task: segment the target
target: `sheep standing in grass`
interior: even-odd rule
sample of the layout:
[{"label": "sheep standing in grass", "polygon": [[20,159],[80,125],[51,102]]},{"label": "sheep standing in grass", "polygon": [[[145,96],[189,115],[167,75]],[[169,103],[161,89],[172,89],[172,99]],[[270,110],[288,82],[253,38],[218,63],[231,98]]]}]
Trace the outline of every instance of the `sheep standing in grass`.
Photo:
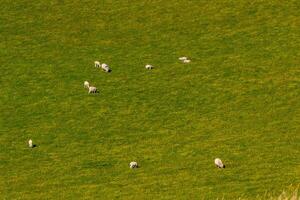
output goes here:
[{"label": "sheep standing in grass", "polygon": [[184,63],[190,63],[192,61],[190,60],[186,57],[181,57],[178,59]]},{"label": "sheep standing in grass", "polygon": [[221,159],[217,158],[215,160],[215,165],[219,168],[225,168],[225,166],[222,162]]},{"label": "sheep standing in grass", "polygon": [[31,139],[28,141],[28,144],[31,149],[32,147],[33,149],[33,143]]},{"label": "sheep standing in grass", "polygon": [[106,72],[110,72],[111,70],[107,64],[103,63],[101,66],[102,69]]},{"label": "sheep standing in grass", "polygon": [[89,88],[89,83],[90,82],[86,81],[84,83],[84,88]]},{"label": "sheep standing in grass", "polygon": [[100,62],[98,61],[93,62],[95,63],[95,67],[99,68],[100,66]]},{"label": "sheep standing in grass", "polygon": [[93,86],[89,86],[88,89],[89,89],[88,93],[97,93],[98,92],[97,88]]},{"label": "sheep standing in grass", "polygon": [[186,57],[180,57],[179,60],[182,61],[189,59]]},{"label": "sheep standing in grass", "polygon": [[147,69],[152,69],[155,68],[151,65],[148,64],[144,67]]},{"label": "sheep standing in grass", "polygon": [[132,162],[131,161],[129,165],[131,169],[136,168],[138,168],[138,166],[137,162],[133,161]]}]

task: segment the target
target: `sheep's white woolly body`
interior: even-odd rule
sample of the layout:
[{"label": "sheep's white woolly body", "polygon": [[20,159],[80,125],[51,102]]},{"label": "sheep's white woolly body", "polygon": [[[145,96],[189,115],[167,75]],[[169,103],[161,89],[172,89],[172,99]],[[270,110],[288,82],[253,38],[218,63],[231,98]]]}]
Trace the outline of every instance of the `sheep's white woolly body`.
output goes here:
[{"label": "sheep's white woolly body", "polygon": [[111,70],[109,66],[106,64],[104,62],[101,66],[102,69],[106,72],[110,72]]},{"label": "sheep's white woolly body", "polygon": [[90,82],[86,81],[84,83],[84,88],[89,88],[89,83]]},{"label": "sheep's white woolly body", "polygon": [[217,158],[215,160],[215,165],[219,168],[225,168],[225,166],[222,162],[221,159]]},{"label": "sheep's white woolly body", "polygon": [[31,149],[32,147],[33,149],[33,143],[31,139],[28,141],[28,144]]},{"label": "sheep's white woolly body", "polygon": [[96,93],[97,92],[97,88],[93,86],[89,86],[89,88],[87,89],[89,89],[88,93]]},{"label": "sheep's white woolly body", "polygon": [[95,67],[100,67],[100,62],[98,61],[93,62],[95,63]]},{"label": "sheep's white woolly body", "polygon": [[187,58],[189,57],[187,57],[183,56],[185,57],[181,57],[178,59],[184,63],[190,63],[191,61],[191,60]]},{"label": "sheep's white woolly body", "polygon": [[144,67],[147,69],[153,69],[154,67],[152,65],[148,64]]},{"label": "sheep's white woolly body", "polygon": [[179,60],[183,61],[189,59],[186,57],[180,57]]},{"label": "sheep's white woolly body", "polygon": [[138,166],[137,162],[133,161],[132,162],[131,161],[129,165],[131,169],[136,168],[138,168]]}]

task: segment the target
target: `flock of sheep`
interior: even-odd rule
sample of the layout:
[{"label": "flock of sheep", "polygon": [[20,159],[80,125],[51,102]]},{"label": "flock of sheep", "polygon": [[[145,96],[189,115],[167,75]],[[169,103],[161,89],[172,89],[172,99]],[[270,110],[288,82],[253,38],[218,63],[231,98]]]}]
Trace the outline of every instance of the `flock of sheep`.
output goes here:
[{"label": "flock of sheep", "polygon": [[[99,61],[95,61],[94,63],[96,68],[100,68],[104,71],[108,73],[112,71],[111,70],[110,67],[106,64],[105,63],[101,64]],[[88,93],[97,93],[98,91],[96,87],[95,86],[91,86],[88,81],[84,81],[84,88],[86,88],[88,89]],[[221,168],[225,168],[225,166],[222,162],[221,159],[217,158],[214,161],[216,167]],[[140,167],[136,161],[133,161],[129,163],[129,167],[132,169]],[[186,57],[180,57],[179,60],[183,63],[189,63],[192,61]],[[32,140],[30,139],[28,142],[29,147],[32,148],[36,147],[36,145],[34,145]],[[145,68],[150,70],[154,68],[154,66],[153,66],[149,64],[145,65]]]},{"label": "flock of sheep", "polygon": [[[108,73],[112,71],[111,70],[109,66],[107,64],[103,63],[102,64],[98,61],[95,61],[94,64],[96,68],[101,68],[103,71]],[[89,82],[88,81],[84,81],[84,88],[87,88],[88,89],[88,93],[97,93],[98,91],[98,89],[94,86],[90,86]],[[189,63],[192,61],[186,57],[180,57],[179,60],[184,63]],[[154,68],[154,66],[149,64],[148,64],[144,66],[146,67],[145,68],[150,70]]]},{"label": "flock of sheep", "polygon": [[[111,70],[110,67],[106,64],[105,63],[101,64],[99,61],[95,61],[94,63],[96,68],[100,68],[104,71],[108,73],[112,71]],[[88,89],[88,93],[97,93],[98,91],[96,87],[94,86],[90,86],[89,82],[88,81],[84,81],[84,88],[87,88]]]}]

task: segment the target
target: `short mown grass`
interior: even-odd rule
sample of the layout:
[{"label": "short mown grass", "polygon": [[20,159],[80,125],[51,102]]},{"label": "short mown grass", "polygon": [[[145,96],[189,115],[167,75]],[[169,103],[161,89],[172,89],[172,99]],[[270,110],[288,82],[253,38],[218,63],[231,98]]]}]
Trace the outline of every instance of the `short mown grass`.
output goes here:
[{"label": "short mown grass", "polygon": [[[293,0],[289,1],[274,0],[270,1],[196,0],[186,1],[182,0],[154,1],[138,0],[68,1],[48,1],[2,0],[0,7],[0,103],[0,191],[2,199],[218,199],[255,198],[269,192],[277,197],[287,186],[300,184],[300,40],[300,1]],[[96,59],[111,65],[112,73],[107,74],[92,66]],[[100,94],[89,95],[82,85],[85,80],[100,88]],[[226,164],[226,170],[218,170],[213,163],[215,157],[220,157]],[[185,65],[177,61],[179,56],[190,56],[192,63]],[[142,166],[137,170],[129,170],[128,163],[135,160]],[[38,147],[29,150],[26,143],[30,137]],[[144,69],[146,63],[157,67],[149,72]]]}]

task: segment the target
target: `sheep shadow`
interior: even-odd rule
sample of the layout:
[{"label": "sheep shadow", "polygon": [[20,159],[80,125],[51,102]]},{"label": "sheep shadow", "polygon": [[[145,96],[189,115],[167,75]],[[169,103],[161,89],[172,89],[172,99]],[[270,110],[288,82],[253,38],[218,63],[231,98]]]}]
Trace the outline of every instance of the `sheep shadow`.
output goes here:
[{"label": "sheep shadow", "polygon": [[97,90],[94,92],[90,92],[87,94],[97,94],[101,92]]},{"label": "sheep shadow", "polygon": [[38,146],[35,144],[33,144],[31,148],[30,146],[31,150],[32,148],[36,148]]},{"label": "sheep shadow", "polygon": [[107,73],[111,73],[113,71],[111,69],[107,69],[106,71],[106,69],[102,69],[102,71]]}]

